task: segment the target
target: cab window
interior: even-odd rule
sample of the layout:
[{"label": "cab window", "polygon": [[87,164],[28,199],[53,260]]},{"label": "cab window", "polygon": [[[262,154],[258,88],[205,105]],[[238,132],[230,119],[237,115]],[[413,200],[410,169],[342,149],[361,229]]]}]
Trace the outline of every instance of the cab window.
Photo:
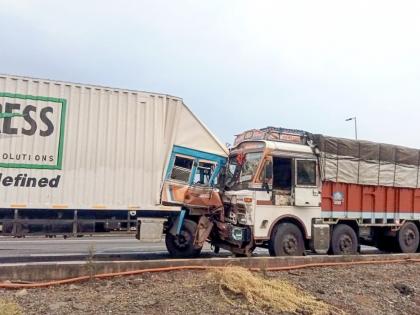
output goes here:
[{"label": "cab window", "polygon": [[176,156],[175,159],[173,168],[170,177],[171,179],[188,183],[190,179],[194,162],[194,160],[189,158],[178,156]]},{"label": "cab window", "polygon": [[292,190],[292,159],[290,158],[277,157],[273,157],[273,189],[286,190]]},{"label": "cab window", "polygon": [[196,170],[193,183],[197,185],[203,185],[208,186],[210,185],[210,181],[212,177],[214,170],[215,166],[213,163],[203,162],[199,162]]},{"label": "cab window", "polygon": [[273,178],[273,164],[271,160],[266,160],[264,163],[264,164],[263,168],[262,168],[258,178],[259,182],[263,183],[267,183],[272,184]]},{"label": "cab window", "polygon": [[297,160],[296,163],[296,175],[297,185],[308,186],[316,186],[316,161],[312,160]]},{"label": "cab window", "polygon": [[254,153],[247,153],[245,156],[245,161],[242,167],[240,179],[241,182],[251,181],[258,166],[260,162],[262,156],[262,152],[258,152]]}]

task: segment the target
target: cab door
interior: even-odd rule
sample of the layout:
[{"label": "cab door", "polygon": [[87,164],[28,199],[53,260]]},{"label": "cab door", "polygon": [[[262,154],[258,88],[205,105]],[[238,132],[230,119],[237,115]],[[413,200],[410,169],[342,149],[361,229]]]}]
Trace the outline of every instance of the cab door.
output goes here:
[{"label": "cab door", "polygon": [[196,159],[194,164],[194,168],[192,176],[192,180],[191,185],[189,185],[184,197],[184,205],[195,207],[201,207],[205,208],[214,207],[221,207],[222,203],[219,194],[215,192],[214,185],[214,180],[216,176],[215,171],[217,166],[216,162],[206,160]]},{"label": "cab door", "polygon": [[294,186],[294,202],[295,206],[304,207],[319,207],[321,203],[321,195],[319,189],[319,178],[317,168],[317,159],[295,159]]}]

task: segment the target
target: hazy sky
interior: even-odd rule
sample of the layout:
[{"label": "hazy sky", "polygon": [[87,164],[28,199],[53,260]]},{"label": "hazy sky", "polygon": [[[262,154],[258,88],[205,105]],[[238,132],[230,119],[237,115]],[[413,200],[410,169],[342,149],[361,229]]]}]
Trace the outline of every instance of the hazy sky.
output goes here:
[{"label": "hazy sky", "polygon": [[170,0],[166,1],[77,1],[48,1],[0,0],[0,72],[166,93],[182,97],[187,105],[196,113],[221,140],[232,143],[234,134],[247,129],[264,127],[268,125],[302,129],[313,132],[344,137],[354,137],[353,123],[343,121],[350,116],[358,116],[359,138],[370,140],[420,147],[420,1],[278,1],[231,1],[227,0],[189,1]]}]

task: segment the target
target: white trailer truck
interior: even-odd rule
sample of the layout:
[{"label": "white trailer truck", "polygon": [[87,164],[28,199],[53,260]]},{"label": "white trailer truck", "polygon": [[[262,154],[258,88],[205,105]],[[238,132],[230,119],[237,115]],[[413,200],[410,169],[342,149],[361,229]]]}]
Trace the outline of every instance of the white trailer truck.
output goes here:
[{"label": "white trailer truck", "polygon": [[[228,151],[193,113],[187,107],[181,98],[161,94],[98,86],[7,75],[0,76],[0,235],[22,236],[29,233],[76,235],[115,230],[135,230],[139,217],[164,218],[158,222],[164,231],[171,231],[166,238],[168,249],[175,256],[196,254],[201,249],[193,249],[190,241],[196,228],[196,217],[222,206],[221,198],[214,186],[220,171],[225,164]],[[140,221],[143,225],[143,231],[147,231],[150,222],[145,219]]]}]

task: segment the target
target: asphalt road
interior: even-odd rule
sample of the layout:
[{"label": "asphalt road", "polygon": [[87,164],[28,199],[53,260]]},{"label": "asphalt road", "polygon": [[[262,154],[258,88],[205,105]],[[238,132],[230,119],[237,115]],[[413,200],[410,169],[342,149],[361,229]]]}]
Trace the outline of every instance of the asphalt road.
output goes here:
[{"label": "asphalt road", "polygon": [[[169,258],[164,242],[154,243],[146,243],[138,241],[132,236],[114,236],[94,237],[86,236],[81,238],[74,238],[64,239],[59,237],[55,238],[30,237],[21,239],[15,238],[0,238],[0,263],[14,261],[19,261],[19,257],[23,261],[42,261],[55,260],[59,257],[64,260],[84,259],[94,254],[96,258],[103,259],[162,259]],[[214,254],[207,243],[202,252],[203,257],[223,256],[224,257],[231,254],[229,252],[221,250],[218,255]],[[265,255],[266,250],[262,250],[262,254]]]},{"label": "asphalt road", "polygon": [[[125,260],[136,260],[159,259],[170,258],[163,241],[158,243],[146,243],[138,241],[132,236],[93,236],[95,237],[86,236],[81,238],[71,238],[67,239],[59,238],[28,237],[23,239],[0,237],[0,263],[11,262],[65,260],[82,260],[94,255],[95,259],[108,260],[116,259]],[[210,244],[206,244],[202,252],[202,257],[224,257],[232,255],[229,252],[222,250],[217,255],[213,253],[209,245]],[[254,252],[254,256],[268,256],[268,250],[257,248]],[[375,248],[362,246],[363,253],[375,253],[379,252]]]},{"label": "asphalt road", "polygon": [[142,243],[135,239],[134,236],[122,237],[94,237],[72,238],[67,239],[59,238],[26,238],[22,239],[12,238],[0,238],[0,256],[4,256],[49,255],[55,254],[60,255],[88,254],[92,251],[99,254],[141,253],[160,252],[166,252],[166,248],[164,242],[156,243]]}]

